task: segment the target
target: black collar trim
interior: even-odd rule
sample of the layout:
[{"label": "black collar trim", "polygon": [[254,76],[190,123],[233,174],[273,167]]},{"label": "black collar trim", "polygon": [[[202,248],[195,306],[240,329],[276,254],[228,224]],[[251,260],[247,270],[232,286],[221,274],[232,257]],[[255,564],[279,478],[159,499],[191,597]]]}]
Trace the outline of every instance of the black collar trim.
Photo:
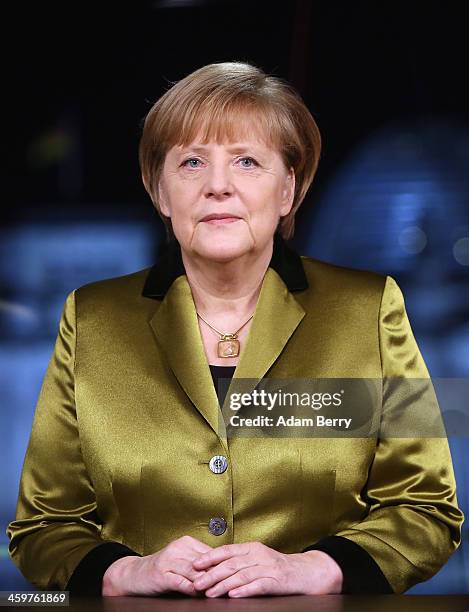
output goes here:
[{"label": "black collar trim", "polygon": [[[158,260],[148,273],[142,293],[144,297],[162,299],[175,279],[185,274],[185,270],[182,259],[180,245],[174,238],[168,245]],[[308,284],[300,255],[284,242],[285,241],[277,231],[274,236],[273,254],[269,264],[279,275],[286,285],[289,291],[301,291],[308,288]]]}]

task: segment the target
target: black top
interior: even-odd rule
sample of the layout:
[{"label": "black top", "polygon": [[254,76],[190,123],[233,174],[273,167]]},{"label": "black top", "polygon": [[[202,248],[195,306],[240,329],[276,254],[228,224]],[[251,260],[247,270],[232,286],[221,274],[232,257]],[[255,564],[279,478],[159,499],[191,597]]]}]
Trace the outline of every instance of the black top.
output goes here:
[{"label": "black top", "polygon": [[[339,536],[327,536],[301,551],[318,550],[326,553],[338,563],[343,573],[343,583],[342,594],[392,594],[393,590],[377,563],[363,548],[352,541]],[[102,580],[107,568],[120,558],[127,556],[143,556],[120,543],[111,541],[106,541],[92,549],[79,563],[65,588],[74,596],[100,596],[102,592]],[[222,406],[228,387],[219,383],[220,378],[231,379],[237,366],[220,366],[210,364],[210,369],[220,405]]]},{"label": "black top", "polygon": [[[236,366],[222,366],[210,364],[210,369],[212,376],[213,381],[220,405],[222,406],[224,402],[225,397],[228,390],[228,385],[225,383],[229,383],[229,379],[233,377]],[[224,381],[219,379],[226,379]]]}]

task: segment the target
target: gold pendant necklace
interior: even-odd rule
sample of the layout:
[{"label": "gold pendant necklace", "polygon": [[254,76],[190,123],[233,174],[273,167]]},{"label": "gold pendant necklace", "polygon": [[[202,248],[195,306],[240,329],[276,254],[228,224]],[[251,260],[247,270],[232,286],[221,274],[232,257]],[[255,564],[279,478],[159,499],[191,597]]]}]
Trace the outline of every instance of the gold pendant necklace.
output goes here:
[{"label": "gold pendant necklace", "polygon": [[230,358],[239,356],[240,346],[240,342],[238,339],[238,334],[241,329],[253,318],[254,314],[237,330],[232,333],[224,333],[218,330],[209,323],[196,311],[198,316],[215,332],[220,336],[220,340],[218,341],[217,350],[218,357],[223,358]]}]

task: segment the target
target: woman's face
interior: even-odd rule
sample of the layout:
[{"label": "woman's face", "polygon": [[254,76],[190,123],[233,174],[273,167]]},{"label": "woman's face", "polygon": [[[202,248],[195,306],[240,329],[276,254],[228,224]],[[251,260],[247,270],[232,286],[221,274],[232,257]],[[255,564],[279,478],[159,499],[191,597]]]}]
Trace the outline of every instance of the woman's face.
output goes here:
[{"label": "woman's face", "polygon": [[[279,153],[266,145],[263,141],[254,138],[238,142],[219,144],[213,141],[205,144],[196,141],[186,147],[176,146],[169,150],[166,156],[158,189],[161,212],[171,218],[173,231],[183,250],[190,255],[194,254],[215,261],[228,261],[253,251],[259,253],[269,246],[280,217],[289,213],[293,202],[295,182],[293,169],[287,171]],[[210,215],[219,215],[218,219],[205,219]]]}]

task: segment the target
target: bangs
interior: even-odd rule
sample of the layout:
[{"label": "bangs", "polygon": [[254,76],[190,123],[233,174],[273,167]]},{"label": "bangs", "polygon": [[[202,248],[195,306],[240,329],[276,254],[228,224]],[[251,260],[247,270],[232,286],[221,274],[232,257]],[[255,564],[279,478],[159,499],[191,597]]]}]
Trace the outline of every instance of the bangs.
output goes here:
[{"label": "bangs", "polygon": [[277,150],[281,150],[281,127],[277,115],[269,104],[260,99],[255,100],[237,97],[228,100],[206,99],[198,104],[188,105],[175,122],[173,120],[167,142],[171,146],[177,145],[187,146],[196,141],[206,144],[213,140],[218,144],[240,142],[254,138],[263,142],[269,147]]}]

